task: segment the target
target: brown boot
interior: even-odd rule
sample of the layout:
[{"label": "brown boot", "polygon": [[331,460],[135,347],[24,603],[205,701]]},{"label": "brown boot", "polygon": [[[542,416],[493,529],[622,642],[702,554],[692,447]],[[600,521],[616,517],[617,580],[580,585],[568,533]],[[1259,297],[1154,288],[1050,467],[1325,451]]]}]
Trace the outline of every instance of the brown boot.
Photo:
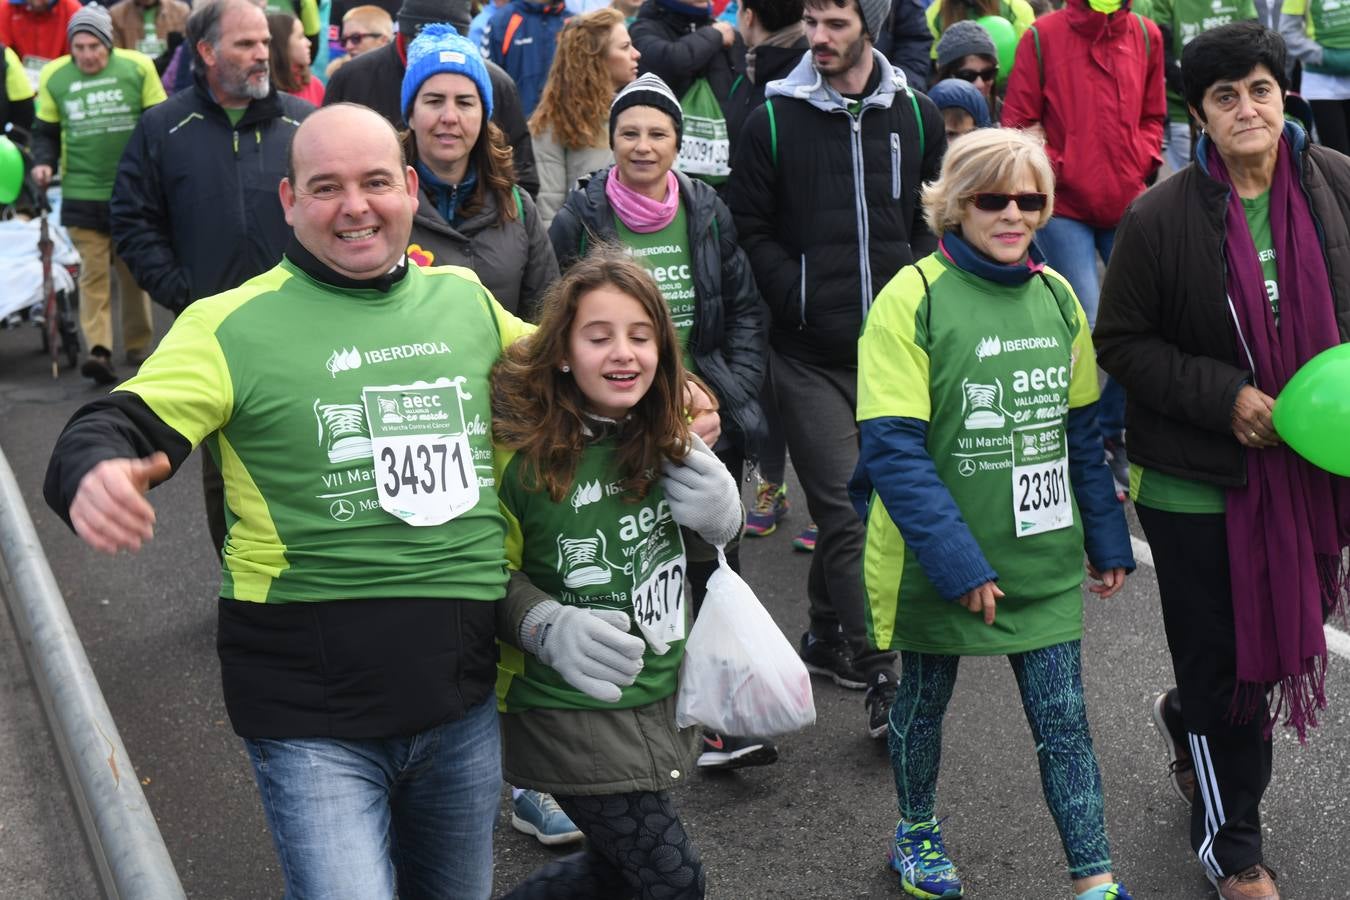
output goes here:
[{"label": "brown boot", "polygon": [[1216,885],[1219,896],[1225,900],[1279,900],[1279,893],[1275,883],[1276,872],[1261,864],[1257,864],[1238,873],[1219,880]]}]

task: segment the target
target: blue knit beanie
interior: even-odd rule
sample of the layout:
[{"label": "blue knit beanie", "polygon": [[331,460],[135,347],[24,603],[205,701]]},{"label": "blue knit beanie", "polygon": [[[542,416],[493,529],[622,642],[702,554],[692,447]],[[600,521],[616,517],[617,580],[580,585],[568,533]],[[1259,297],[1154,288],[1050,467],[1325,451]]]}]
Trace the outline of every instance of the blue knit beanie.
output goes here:
[{"label": "blue knit beanie", "polygon": [[959,108],[969,113],[974,120],[976,127],[981,128],[990,126],[990,115],[988,103],[979,90],[972,84],[960,79],[950,78],[938,82],[928,90],[928,96],[940,109]]},{"label": "blue knit beanie", "polygon": [[401,108],[406,121],[414,100],[423,83],[432,76],[444,73],[460,74],[471,79],[477,86],[485,114],[485,121],[491,118],[493,111],[493,92],[489,74],[479,51],[470,41],[463,37],[449,24],[433,23],[425,26],[407,48],[407,64],[401,90]]}]

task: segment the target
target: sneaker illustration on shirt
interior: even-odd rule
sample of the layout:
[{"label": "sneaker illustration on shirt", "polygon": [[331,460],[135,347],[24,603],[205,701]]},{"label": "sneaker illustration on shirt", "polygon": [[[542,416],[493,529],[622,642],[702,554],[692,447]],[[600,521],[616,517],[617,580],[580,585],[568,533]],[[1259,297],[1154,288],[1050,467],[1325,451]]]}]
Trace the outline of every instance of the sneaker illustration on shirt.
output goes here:
[{"label": "sneaker illustration on shirt", "polygon": [[318,428],[319,445],[324,446],[330,463],[336,464],[372,457],[372,444],[365,425],[365,413],[361,404],[325,404],[316,399],[314,407]]},{"label": "sneaker illustration on shirt", "polygon": [[996,379],[992,384],[976,383],[966,379],[962,381],[964,426],[967,430],[1000,429],[1005,426],[1006,419],[1001,410],[1003,391],[1002,383]]},{"label": "sneaker illustration on shirt", "polygon": [[612,571],[605,558],[606,539],[603,533],[597,529],[595,538],[567,538],[559,535],[557,541],[559,554],[557,568],[562,575],[564,586],[572,589],[607,584],[612,580]]}]

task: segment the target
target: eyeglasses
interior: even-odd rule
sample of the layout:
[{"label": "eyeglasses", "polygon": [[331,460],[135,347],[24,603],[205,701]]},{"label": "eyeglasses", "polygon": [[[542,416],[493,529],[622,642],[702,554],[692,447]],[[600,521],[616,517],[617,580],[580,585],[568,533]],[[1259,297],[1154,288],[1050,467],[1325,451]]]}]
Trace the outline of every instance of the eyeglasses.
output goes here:
[{"label": "eyeglasses", "polygon": [[1047,195],[1043,193],[1023,193],[1019,194],[1001,193],[977,193],[972,196],[971,200],[977,209],[987,212],[1002,212],[1010,202],[1015,202],[1019,210],[1025,212],[1042,211],[1047,203]]},{"label": "eyeglasses", "polygon": [[340,43],[345,47],[359,44],[370,38],[377,38],[381,34],[373,33],[353,33],[351,34],[342,36]]},{"label": "eyeglasses", "polygon": [[992,82],[996,79],[998,72],[998,66],[992,66],[987,68],[979,70],[966,68],[958,70],[953,73],[953,77],[972,83],[978,79],[988,82]]}]

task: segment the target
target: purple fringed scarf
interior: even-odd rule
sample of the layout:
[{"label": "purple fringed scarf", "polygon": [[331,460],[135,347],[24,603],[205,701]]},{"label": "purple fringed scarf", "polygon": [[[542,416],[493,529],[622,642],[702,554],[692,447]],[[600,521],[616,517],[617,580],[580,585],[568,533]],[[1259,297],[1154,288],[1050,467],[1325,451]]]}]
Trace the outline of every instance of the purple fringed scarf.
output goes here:
[{"label": "purple fringed scarf", "polygon": [[[1230,713],[1239,721],[1251,718],[1269,690],[1275,692],[1266,725],[1267,735],[1281,715],[1302,741],[1326,705],[1324,682],[1327,650],[1322,626],[1328,615],[1345,607],[1347,577],[1340,549],[1350,544],[1350,481],[1314,467],[1284,445],[1269,449],[1246,451],[1247,486],[1227,491],[1226,522],[1236,639],[1238,683]],[[1297,159],[1287,133],[1281,139],[1270,197],[1270,218],[1278,272],[1281,318],[1277,328],[1265,288],[1265,281],[1240,200],[1215,146],[1209,146],[1208,161],[1211,176],[1231,187],[1226,216],[1227,286],[1236,321],[1239,359],[1250,355],[1255,387],[1275,397],[1300,367],[1319,352],[1340,342],[1327,265],[1312,214],[1296,172]]]}]

